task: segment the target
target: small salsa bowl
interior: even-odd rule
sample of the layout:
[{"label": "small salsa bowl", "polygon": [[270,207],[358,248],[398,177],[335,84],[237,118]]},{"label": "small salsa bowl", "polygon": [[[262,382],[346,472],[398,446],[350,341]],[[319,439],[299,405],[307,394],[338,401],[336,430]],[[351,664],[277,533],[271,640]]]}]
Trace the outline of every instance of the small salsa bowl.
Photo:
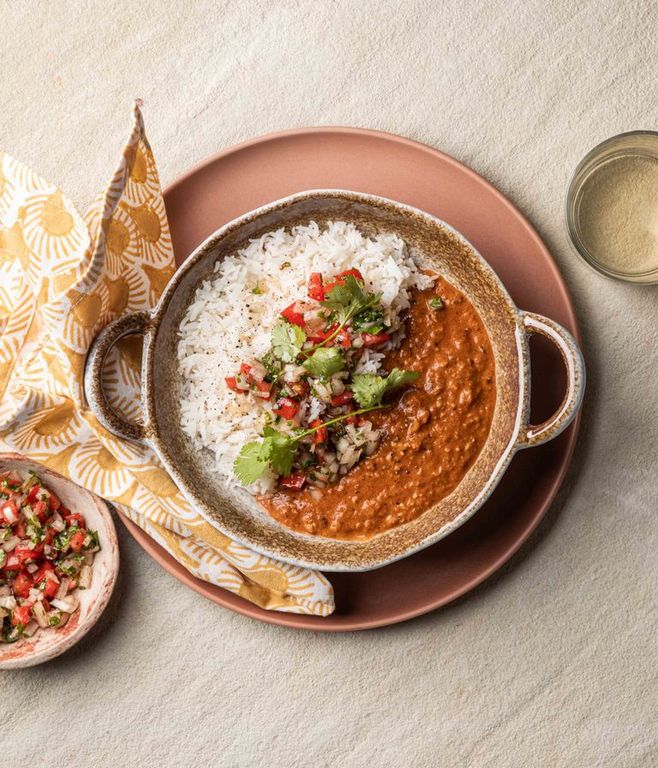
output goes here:
[{"label": "small salsa bowl", "polygon": [[94,625],[106,607],[115,585],[119,567],[119,550],[115,527],[107,505],[98,497],[66,478],[38,463],[18,454],[10,453],[0,453],[0,473],[15,471],[24,474],[31,471],[37,474],[46,486],[52,489],[68,508],[83,515],[89,528],[98,532],[101,549],[95,555],[92,570],[92,581],[89,589],[77,591],[81,606],[60,629],[42,629],[30,638],[23,638],[13,643],[0,643],[0,669],[13,669],[34,666],[50,660],[63,653],[77,643]]}]

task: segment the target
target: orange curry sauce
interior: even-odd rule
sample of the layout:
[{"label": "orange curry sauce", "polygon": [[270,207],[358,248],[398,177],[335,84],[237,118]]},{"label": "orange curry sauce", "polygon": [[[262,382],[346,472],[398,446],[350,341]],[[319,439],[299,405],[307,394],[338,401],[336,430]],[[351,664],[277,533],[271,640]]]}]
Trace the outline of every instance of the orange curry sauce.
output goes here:
[{"label": "orange curry sauce", "polygon": [[[493,352],[486,331],[476,310],[467,298],[442,278],[438,278],[433,289],[414,293],[407,323],[407,335],[400,348],[386,356],[385,367],[389,370],[395,367],[421,372],[419,379],[395,400],[392,408],[366,415],[376,429],[382,430],[381,442],[376,452],[361,462],[337,483],[321,490],[321,498],[315,499],[309,490],[297,491],[280,490],[272,496],[258,498],[268,513],[285,526],[304,533],[339,539],[364,539],[414,519],[453,491],[475,460],[486,441],[493,415],[496,396]],[[444,307],[433,310],[427,302],[434,296],[442,297]]]}]

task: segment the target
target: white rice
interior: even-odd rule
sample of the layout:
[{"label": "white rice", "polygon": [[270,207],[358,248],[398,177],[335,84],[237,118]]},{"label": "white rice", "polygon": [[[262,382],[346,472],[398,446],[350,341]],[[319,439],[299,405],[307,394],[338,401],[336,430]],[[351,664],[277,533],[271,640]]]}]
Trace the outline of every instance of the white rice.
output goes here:
[{"label": "white rice", "polygon": [[[250,242],[247,247],[217,263],[214,277],[199,286],[179,328],[178,358],[180,375],[181,427],[199,449],[209,449],[214,454],[216,471],[230,482],[237,483],[232,470],[234,461],[244,444],[259,437],[267,404],[253,396],[237,396],[225,385],[225,377],[234,376],[242,363],[264,355],[270,347],[270,335],[282,309],[294,301],[305,298],[310,274],[318,271],[328,278],[350,268],[358,268],[364,276],[367,289],[382,294],[381,302],[387,315],[387,323],[395,330],[399,328],[401,314],[409,305],[409,293],[412,288],[424,289],[432,285],[432,279],[421,273],[403,240],[390,232],[368,238],[350,223],[335,221],[321,229],[316,223],[270,232]],[[359,372],[379,373],[383,352],[366,349],[359,365]],[[273,480],[265,477],[253,490],[266,491]],[[320,412],[322,404],[312,397],[310,413]]]}]

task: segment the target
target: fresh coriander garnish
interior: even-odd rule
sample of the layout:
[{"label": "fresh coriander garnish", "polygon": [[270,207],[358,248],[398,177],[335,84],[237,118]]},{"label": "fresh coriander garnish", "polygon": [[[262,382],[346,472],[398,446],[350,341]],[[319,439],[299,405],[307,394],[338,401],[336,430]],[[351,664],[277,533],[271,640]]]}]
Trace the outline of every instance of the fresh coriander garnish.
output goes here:
[{"label": "fresh coriander garnish", "polygon": [[254,441],[244,445],[234,464],[234,471],[237,478],[245,485],[249,485],[261,477],[269,464],[277,474],[286,475],[290,473],[297,450],[297,437],[276,430],[270,427],[265,427],[263,440],[259,442]]},{"label": "fresh coriander garnish", "polygon": [[251,442],[244,445],[234,463],[234,473],[243,485],[249,485],[259,479],[265,471],[269,462],[269,457],[262,442]]},{"label": "fresh coriander garnish", "polygon": [[256,285],[251,291],[252,294],[257,295],[261,295],[265,292],[260,288],[259,284],[256,284]]},{"label": "fresh coriander garnish", "polygon": [[385,326],[384,319],[384,312],[380,309],[373,306],[362,311],[355,315],[352,321],[352,327],[355,332],[359,333],[366,332],[372,334],[377,334],[383,330]]},{"label": "fresh coriander garnish", "polygon": [[300,327],[292,324],[282,319],[280,319],[273,328],[272,335],[272,352],[278,359],[285,363],[294,362],[302,350],[303,345],[306,340],[306,335]]},{"label": "fresh coriander garnish", "polygon": [[252,441],[243,446],[234,464],[234,473],[243,485],[250,485],[260,478],[269,465],[279,475],[289,475],[299,447],[299,441],[303,438],[314,433],[319,429],[326,428],[349,418],[386,407],[380,404],[371,407],[363,408],[338,416],[312,428],[291,434],[280,432],[270,427],[266,427],[263,432],[264,438],[260,441]]},{"label": "fresh coriander garnish", "polygon": [[336,321],[337,326],[329,337],[317,346],[326,346],[352,318],[369,308],[379,303],[381,295],[365,291],[353,275],[348,275],[342,283],[334,286],[322,303],[324,307],[331,310],[331,317]]},{"label": "fresh coriander garnish", "polygon": [[355,399],[362,408],[367,408],[380,405],[384,396],[388,392],[415,381],[419,376],[419,372],[402,370],[394,368],[386,378],[373,374],[354,374],[352,381],[352,389]]},{"label": "fresh coriander garnish", "polygon": [[310,374],[316,377],[325,379],[345,368],[345,362],[339,351],[334,347],[321,347],[316,349],[310,357],[304,361],[303,365]]},{"label": "fresh coriander garnish", "polygon": [[441,298],[437,296],[435,296],[428,301],[428,306],[433,310],[437,310],[443,308],[444,304]]}]

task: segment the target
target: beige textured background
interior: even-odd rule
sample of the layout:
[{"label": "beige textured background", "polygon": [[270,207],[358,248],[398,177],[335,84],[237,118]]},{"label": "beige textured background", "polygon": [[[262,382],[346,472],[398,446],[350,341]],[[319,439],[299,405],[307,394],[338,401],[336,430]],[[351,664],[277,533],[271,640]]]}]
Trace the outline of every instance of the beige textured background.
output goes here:
[{"label": "beige textured background", "polygon": [[409,624],[365,634],[323,636],[266,626],[225,611],[187,590],[153,563],[122,531],[122,577],[110,609],[91,637],[63,658],[38,669],[0,675],[0,741],[5,768],[24,766],[323,766],[634,767],[658,766],[658,540],[656,523],[658,488],[658,292],[607,281],[588,271],[570,252],[562,224],[563,197],[571,170],[589,148],[612,133],[635,128],[656,128],[658,9],[650,0],[412,2],[407,0],[178,2],[36,2],[0,0],[0,146],[60,185],[83,209],[110,175],[128,127],[131,98],[143,96],[145,117],[164,183],[219,148],[272,130],[316,124],[347,124],[385,129],[435,145],[474,167],[512,198],[545,236],[572,289],[585,336],[591,383],[577,459],[557,508],[511,566],[460,603]]}]

